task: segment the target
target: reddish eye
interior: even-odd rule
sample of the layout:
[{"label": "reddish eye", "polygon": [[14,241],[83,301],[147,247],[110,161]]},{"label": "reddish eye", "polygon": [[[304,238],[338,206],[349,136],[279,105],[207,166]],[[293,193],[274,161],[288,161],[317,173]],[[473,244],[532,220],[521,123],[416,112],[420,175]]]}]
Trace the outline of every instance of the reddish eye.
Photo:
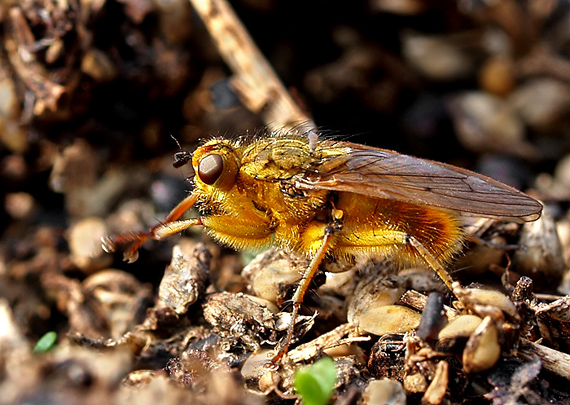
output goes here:
[{"label": "reddish eye", "polygon": [[212,154],[203,158],[200,162],[198,168],[198,174],[201,180],[206,184],[211,185],[216,182],[222,173],[224,167],[223,163],[223,159],[220,155],[216,154]]}]

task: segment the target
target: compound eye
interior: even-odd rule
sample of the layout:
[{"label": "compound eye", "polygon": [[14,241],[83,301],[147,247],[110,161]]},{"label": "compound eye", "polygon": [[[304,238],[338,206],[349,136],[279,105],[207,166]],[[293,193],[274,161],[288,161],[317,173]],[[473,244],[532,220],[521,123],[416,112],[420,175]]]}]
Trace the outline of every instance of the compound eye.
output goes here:
[{"label": "compound eye", "polygon": [[220,155],[216,154],[210,154],[202,159],[199,164],[198,169],[198,174],[201,180],[206,184],[211,185],[215,183],[218,179],[222,173],[224,168],[223,159]]}]

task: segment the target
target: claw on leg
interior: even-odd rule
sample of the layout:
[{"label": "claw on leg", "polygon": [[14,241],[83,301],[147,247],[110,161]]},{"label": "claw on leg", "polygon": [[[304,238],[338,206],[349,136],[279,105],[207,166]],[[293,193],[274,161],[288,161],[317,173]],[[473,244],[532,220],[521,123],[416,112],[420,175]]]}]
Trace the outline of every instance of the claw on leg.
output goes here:
[{"label": "claw on leg", "polygon": [[142,232],[114,235],[106,236],[101,239],[103,250],[108,253],[112,253],[116,251],[118,247],[124,246],[128,246],[124,253],[124,260],[130,263],[136,262],[138,255],[138,250],[144,242],[150,239],[159,240],[184,230],[195,225],[202,225],[201,218],[196,218],[188,220],[178,220],[182,215],[196,203],[197,198],[193,193],[179,203],[169,214],[165,222],[157,224],[150,230],[146,232]]}]

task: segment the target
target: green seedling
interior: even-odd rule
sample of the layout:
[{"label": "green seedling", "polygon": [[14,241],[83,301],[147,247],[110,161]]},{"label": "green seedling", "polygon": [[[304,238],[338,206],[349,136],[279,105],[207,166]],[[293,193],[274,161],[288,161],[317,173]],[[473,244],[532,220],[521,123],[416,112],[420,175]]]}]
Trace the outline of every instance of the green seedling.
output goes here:
[{"label": "green seedling", "polygon": [[304,405],[326,405],[330,400],[337,378],[335,363],[331,358],[322,358],[311,366],[303,367],[296,372],[294,378],[294,386]]},{"label": "green seedling", "polygon": [[51,331],[45,334],[37,341],[36,345],[33,350],[33,353],[39,354],[44,353],[50,350],[55,344],[57,340],[57,332]]}]

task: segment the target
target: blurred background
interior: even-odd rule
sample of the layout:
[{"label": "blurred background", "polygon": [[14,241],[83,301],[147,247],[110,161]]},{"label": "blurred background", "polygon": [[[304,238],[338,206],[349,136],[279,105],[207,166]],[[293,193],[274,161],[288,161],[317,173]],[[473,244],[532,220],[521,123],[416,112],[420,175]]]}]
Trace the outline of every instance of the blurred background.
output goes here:
[{"label": "blurred background", "polygon": [[[141,280],[156,282],[170,257],[172,243],[146,244],[136,265],[123,264],[120,255],[103,255],[97,242],[104,234],[148,228],[162,218],[187,193],[191,168],[174,169],[172,154],[180,150],[174,138],[189,152],[199,141],[216,134],[233,135],[261,129],[264,124],[258,116],[241,105],[226,84],[232,74],[218,54],[205,28],[187,0],[4,0],[0,6],[0,296],[9,301],[25,335],[34,339],[67,323],[66,311],[57,305],[68,285],[108,267],[124,269]],[[323,131],[346,139],[457,165],[497,178],[544,201],[556,219],[563,246],[568,246],[567,215],[570,187],[570,2],[551,0],[476,0],[258,1],[232,1],[236,13],[295,100]]]}]

